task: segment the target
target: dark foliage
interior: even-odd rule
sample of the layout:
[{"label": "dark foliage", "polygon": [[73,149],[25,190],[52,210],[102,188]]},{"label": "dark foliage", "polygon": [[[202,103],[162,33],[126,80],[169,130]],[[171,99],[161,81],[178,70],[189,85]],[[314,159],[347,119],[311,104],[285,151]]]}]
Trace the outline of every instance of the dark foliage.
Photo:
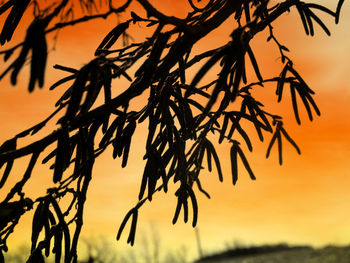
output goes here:
[{"label": "dark foliage", "polygon": [[[192,225],[196,226],[198,214],[197,190],[209,198],[209,194],[201,187],[200,174],[206,166],[210,172],[215,166],[220,182],[224,179],[219,157],[209,133],[216,135],[219,143],[226,142],[231,144],[232,183],[237,184],[239,159],[253,181],[255,176],[242,147],[244,143],[249,151],[253,151],[253,142],[242,124],[254,127],[261,142],[270,133],[272,137],[267,150],[267,158],[276,141],[279,155],[279,163],[282,164],[282,136],[300,153],[299,148],[284,128],[282,116],[266,111],[263,104],[254,98],[251,91],[258,85],[262,86],[268,82],[275,82],[277,99],[280,103],[287,85],[289,87],[296,121],[301,124],[297,96],[301,99],[310,120],[320,112],[313,98],[313,92],[297,71],[288,55],[288,49],[277,40],[271,24],[288,11],[298,12],[306,34],[314,36],[316,23],[329,36],[329,29],[317,15],[322,12],[332,16],[338,24],[342,0],[334,12],[321,5],[307,3],[299,0],[285,0],[271,3],[267,0],[232,1],[228,0],[210,0],[205,4],[189,0],[183,3],[190,5],[192,11],[183,19],[161,13],[147,0],[127,0],[121,7],[115,7],[112,1],[79,0],[82,15],[76,18],[71,0],[63,0],[42,9],[40,0],[21,1],[8,0],[0,2],[0,14],[6,22],[1,26],[0,45],[8,45],[25,12],[32,10],[34,15],[23,42],[0,52],[6,61],[17,55],[0,77],[10,75],[11,83],[15,85],[25,62],[30,61],[29,92],[35,90],[36,86],[43,87],[48,53],[47,34],[71,25],[130,11],[130,19],[115,26],[99,44],[91,61],[79,69],[56,64],[55,69],[66,72],[67,76],[57,81],[50,89],[60,87],[66,89],[56,103],[54,112],[45,120],[4,142],[0,147],[0,168],[4,167],[0,179],[0,189],[4,186],[11,173],[15,159],[29,155],[30,160],[22,178],[7,194],[0,204],[0,262],[3,262],[2,253],[7,251],[6,242],[22,215],[34,207],[31,254],[27,262],[44,262],[44,257],[54,252],[56,262],[77,262],[77,246],[83,223],[84,206],[95,159],[108,148],[113,147],[113,158],[122,158],[122,167],[127,166],[134,135],[139,123],[147,122],[148,130],[145,155],[146,164],[142,176],[138,202],[127,214],[117,234],[118,240],[127,223],[131,221],[128,243],[134,244],[139,210],[147,201],[151,201],[157,191],[167,192],[171,180],[179,186],[175,194],[178,201],[172,223],[176,223],[182,212],[185,223],[192,216]],[[250,42],[259,33],[266,30],[270,33],[267,40],[275,45],[280,52],[282,66],[280,75],[269,79],[264,78]],[[54,187],[48,189],[46,194],[33,201],[23,190],[39,161],[51,164]],[[218,28],[229,18],[232,22],[231,40],[215,49],[193,54],[193,49],[201,39]],[[57,130],[28,145],[18,149],[17,141],[39,132],[54,117],[58,117]],[[141,43],[132,42],[127,30],[135,23],[152,30],[152,34]],[[133,110],[128,104],[147,90],[149,96],[140,110]],[[114,98],[112,92],[119,78],[126,78],[130,84]],[[132,2],[137,2],[144,8],[145,16],[128,9]],[[250,63],[255,72],[257,82],[248,79],[245,66]],[[205,84],[207,73],[219,65],[219,75]],[[202,65],[190,82],[186,73],[196,64]],[[67,208],[62,208],[58,202],[63,197],[71,202]],[[142,61],[134,76],[130,76],[128,71]],[[105,97],[102,104],[96,103],[99,96]],[[56,145],[52,153],[46,150],[51,145]],[[120,47],[121,38],[124,46]]]}]

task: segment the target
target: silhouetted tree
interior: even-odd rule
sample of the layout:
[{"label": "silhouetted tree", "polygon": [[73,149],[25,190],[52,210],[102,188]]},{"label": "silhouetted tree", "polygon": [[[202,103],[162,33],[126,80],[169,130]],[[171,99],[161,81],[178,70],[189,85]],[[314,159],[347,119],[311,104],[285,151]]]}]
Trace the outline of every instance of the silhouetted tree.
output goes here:
[{"label": "silhouetted tree", "polygon": [[[49,90],[62,86],[67,89],[58,100],[52,114],[43,121],[6,141],[0,146],[1,189],[11,174],[15,160],[28,155],[30,160],[23,176],[8,193],[2,194],[0,206],[0,262],[3,262],[3,251],[7,251],[6,242],[23,214],[34,208],[31,244],[31,255],[27,262],[44,262],[44,255],[54,253],[56,262],[77,262],[77,246],[83,223],[84,206],[95,160],[101,154],[109,147],[113,148],[113,158],[122,158],[122,167],[127,166],[132,139],[139,124],[146,121],[148,129],[144,158],[146,163],[142,177],[138,202],[127,214],[117,234],[118,240],[128,221],[132,220],[127,242],[134,244],[138,211],[146,201],[151,201],[156,191],[167,191],[171,179],[180,186],[176,192],[177,204],[173,220],[176,224],[182,209],[184,222],[189,220],[189,210],[193,210],[192,225],[197,223],[198,208],[195,189],[209,197],[208,193],[201,187],[200,175],[205,165],[210,172],[216,165],[219,181],[223,180],[219,157],[208,134],[213,133],[221,144],[224,140],[231,145],[232,183],[237,184],[239,158],[253,181],[255,177],[241,146],[246,143],[249,151],[253,151],[253,144],[243,125],[252,124],[261,142],[267,132],[273,134],[267,149],[266,158],[277,143],[280,164],[282,164],[282,141],[283,137],[300,153],[299,148],[284,129],[282,116],[265,110],[262,103],[255,99],[251,91],[257,86],[270,82],[275,83],[277,100],[281,101],[283,93],[290,92],[296,121],[300,124],[297,96],[301,99],[310,120],[320,112],[312,96],[314,94],[298,72],[288,54],[288,48],[280,43],[274,33],[272,23],[288,12],[298,12],[306,34],[314,36],[314,26],[320,26],[326,34],[331,34],[317,14],[326,13],[338,21],[343,0],[339,1],[335,12],[322,5],[295,0],[270,1],[266,0],[209,0],[205,3],[190,0],[182,2],[192,9],[185,18],[169,16],[161,12],[147,0],[127,0],[118,8],[119,1],[67,0],[54,1],[22,0],[2,0],[0,4],[0,14],[4,22],[1,26],[0,45],[11,45],[12,36],[21,23],[24,12],[32,12],[33,16],[23,41],[0,52],[8,63],[0,78],[9,75],[12,84],[16,85],[18,76],[27,61],[30,65],[29,92],[44,86],[48,50],[47,35],[72,25],[127,12],[129,19],[116,25],[105,37],[97,48],[91,61],[79,69],[61,65],[53,66],[58,70],[66,72],[67,76],[57,81]],[[264,31],[269,33],[268,41],[280,51],[281,74],[273,78],[265,79],[261,73],[250,42],[258,34]],[[46,194],[34,200],[23,191],[38,161],[52,163],[54,187],[48,188]],[[215,49],[193,52],[200,40],[220,27],[229,20],[231,24],[230,40]],[[54,117],[58,119],[56,129],[34,142],[22,147],[17,147],[18,141],[37,133]],[[141,42],[134,42],[127,31],[135,23],[153,32]],[[127,79],[130,83],[116,95],[113,91],[120,77]],[[149,95],[138,109],[128,106],[143,93]],[[215,65],[219,67],[217,76],[205,83],[207,74]],[[257,78],[246,77],[246,66],[250,62]],[[129,5],[134,2],[141,6],[145,12],[131,11]],[[200,65],[193,78],[188,80],[188,72],[196,65]],[[66,208],[57,202],[63,198],[69,200],[70,204]],[[99,104],[95,101],[100,95],[104,97],[104,102]],[[47,152],[50,145],[56,146],[53,151]],[[129,76],[131,69],[135,69],[135,76]],[[123,39],[123,46],[118,42]]]},{"label": "silhouetted tree", "polygon": [[87,259],[79,261],[77,262],[84,263],[114,263],[123,262],[119,260],[119,254],[116,250],[115,247],[112,247],[110,242],[105,238],[101,237],[98,238],[94,237],[96,238],[83,239],[82,242],[84,246],[86,251]]}]

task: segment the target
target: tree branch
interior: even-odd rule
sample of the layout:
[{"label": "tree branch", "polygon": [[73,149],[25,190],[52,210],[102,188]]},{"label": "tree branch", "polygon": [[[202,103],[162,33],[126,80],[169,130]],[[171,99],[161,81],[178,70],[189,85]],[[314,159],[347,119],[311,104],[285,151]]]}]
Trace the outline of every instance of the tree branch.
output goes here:
[{"label": "tree branch", "polygon": [[147,12],[147,16],[150,17],[152,16],[156,18],[161,22],[167,24],[175,25],[176,26],[183,29],[187,28],[187,25],[186,20],[180,19],[176,17],[172,16],[167,16],[160,12],[155,8],[146,0],[137,0]]}]

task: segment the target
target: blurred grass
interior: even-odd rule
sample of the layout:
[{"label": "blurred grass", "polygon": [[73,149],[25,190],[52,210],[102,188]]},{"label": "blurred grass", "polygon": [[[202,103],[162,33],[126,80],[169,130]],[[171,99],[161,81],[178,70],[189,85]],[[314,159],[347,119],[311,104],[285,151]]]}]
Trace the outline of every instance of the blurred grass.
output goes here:
[{"label": "blurred grass", "polygon": [[235,255],[227,253],[227,251],[220,254],[209,256],[200,260],[196,261],[196,263],[350,263],[350,246],[341,247],[339,246],[328,246],[320,249],[315,249],[311,247],[302,247],[296,248],[290,247],[284,248],[278,251],[261,251],[258,253],[255,252],[249,255]]}]

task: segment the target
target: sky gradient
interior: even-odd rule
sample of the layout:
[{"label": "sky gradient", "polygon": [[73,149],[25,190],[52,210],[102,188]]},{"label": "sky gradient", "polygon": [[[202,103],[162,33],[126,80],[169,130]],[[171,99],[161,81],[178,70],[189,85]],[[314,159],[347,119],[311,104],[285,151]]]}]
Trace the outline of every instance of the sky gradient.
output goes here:
[{"label": "sky gradient", "polygon": [[[257,97],[269,109],[278,111],[285,119],[286,129],[301,147],[302,155],[298,155],[290,145],[285,144],[283,167],[278,164],[277,150],[273,148],[270,158],[265,160],[268,136],[263,144],[258,142],[254,130],[250,131],[254,145],[254,153],[246,155],[258,180],[252,181],[239,162],[240,173],[237,185],[233,187],[230,176],[229,145],[221,144],[218,148],[224,174],[224,183],[218,182],[216,173],[203,171],[201,180],[204,188],[209,192],[212,198],[208,200],[198,193],[199,209],[198,227],[203,248],[207,252],[223,249],[226,242],[231,244],[235,240],[249,244],[285,242],[317,245],[350,243],[350,177],[348,157],[350,153],[350,123],[349,112],[350,92],[349,81],[350,65],[350,5],[345,1],[339,25],[335,25],[331,18],[324,19],[333,34],[329,38],[316,25],[316,37],[306,37],[300,20],[294,8],[273,25],[281,43],[288,47],[296,68],[316,93],[315,99],[321,111],[321,116],[310,122],[304,109],[301,110],[301,127],[295,122],[289,97],[285,96],[280,104],[276,104],[275,87],[267,85],[256,90]],[[109,150],[95,163],[93,180],[89,191],[84,226],[84,236],[106,235],[114,240],[119,226],[125,214],[136,202],[144,164],[141,160],[144,152],[145,127],[140,127],[134,140],[128,168],[121,169],[121,162],[113,159]],[[48,115],[62,90],[48,91],[49,86],[62,75],[50,69],[45,88],[31,94],[27,93],[26,71],[21,74],[18,87],[10,87],[8,78],[1,81],[0,96],[0,120],[5,123],[0,131],[1,143],[13,135],[43,119]],[[150,225],[154,226],[160,236],[164,248],[185,245],[193,257],[197,255],[194,231],[190,224],[177,223],[174,227],[171,222],[176,203],[173,193],[177,186],[173,186],[168,196],[158,192],[151,203],[146,205],[140,210],[136,247],[142,246],[142,233],[149,233]],[[56,49],[50,56],[48,67],[52,67],[55,63],[79,68],[91,59],[98,43],[118,21],[115,17],[104,21],[99,21],[66,29],[59,34]],[[265,42],[267,36],[264,32],[253,41],[252,46],[264,77],[272,77],[280,72],[281,67],[275,46]],[[157,1],[151,1],[169,15],[185,15],[186,10],[180,1]],[[44,168],[38,168],[37,177],[28,188],[31,192],[44,192],[43,184],[50,184],[51,176]],[[224,43],[228,38],[229,27],[225,26],[214,35],[209,37],[201,45],[202,50]],[[22,234],[30,232],[30,220],[18,226],[23,231],[9,241],[13,242],[28,239]],[[131,34],[137,39],[142,38],[145,33],[135,28]],[[127,237],[126,233],[117,245],[124,248]],[[329,8],[334,9],[337,1],[326,1]],[[18,167],[19,172],[25,160],[20,160]]]}]

